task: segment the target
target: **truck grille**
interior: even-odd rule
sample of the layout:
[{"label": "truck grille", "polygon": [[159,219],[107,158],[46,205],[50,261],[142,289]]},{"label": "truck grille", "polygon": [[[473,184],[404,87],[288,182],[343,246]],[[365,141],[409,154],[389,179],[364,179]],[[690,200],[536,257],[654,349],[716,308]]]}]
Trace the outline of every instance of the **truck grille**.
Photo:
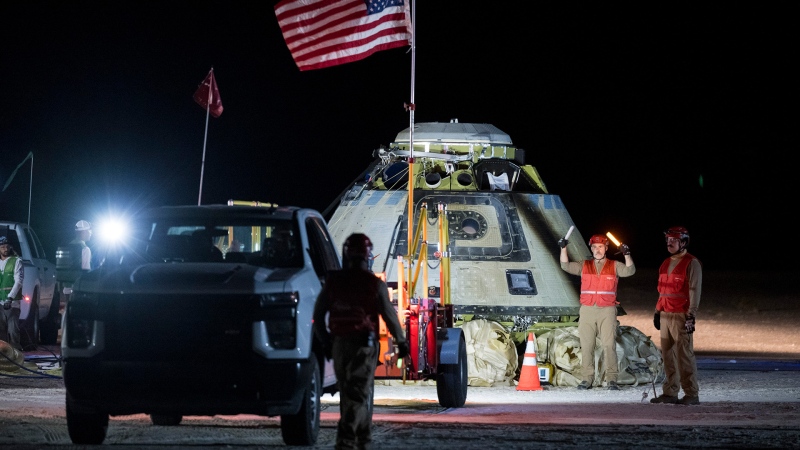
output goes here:
[{"label": "truck grille", "polygon": [[115,359],[130,361],[184,361],[188,363],[210,362],[217,358],[224,360],[234,355],[252,354],[252,324],[256,316],[257,299],[250,295],[227,296],[213,295],[119,295],[112,303],[104,305],[113,310],[101,315],[105,324],[105,347]]}]

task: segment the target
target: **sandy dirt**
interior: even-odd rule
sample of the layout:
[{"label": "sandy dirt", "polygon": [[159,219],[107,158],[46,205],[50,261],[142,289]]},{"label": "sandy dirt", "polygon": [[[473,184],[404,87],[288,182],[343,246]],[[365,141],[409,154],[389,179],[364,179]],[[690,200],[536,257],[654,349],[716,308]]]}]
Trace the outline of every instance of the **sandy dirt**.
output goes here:
[{"label": "sandy dirt", "polygon": [[[704,271],[704,275],[700,307],[697,316],[697,331],[694,335],[694,350],[699,355],[717,355],[800,360],[800,296],[790,290],[789,284],[796,275],[785,272],[726,272]],[[658,335],[651,322],[657,298],[656,285],[657,269],[637,269],[637,273],[631,277],[619,280],[619,300],[628,314],[619,318],[620,324],[634,327],[653,338],[656,345],[660,346]]]}]

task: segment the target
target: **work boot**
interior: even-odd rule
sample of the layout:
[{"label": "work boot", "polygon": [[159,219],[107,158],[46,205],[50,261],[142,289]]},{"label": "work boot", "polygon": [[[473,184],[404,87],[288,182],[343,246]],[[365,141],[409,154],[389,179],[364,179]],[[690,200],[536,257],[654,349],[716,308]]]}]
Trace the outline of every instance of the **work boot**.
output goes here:
[{"label": "work boot", "polygon": [[581,381],[581,382],[577,387],[577,389],[582,390],[592,389],[591,388],[591,383],[590,383],[587,381]]},{"label": "work boot", "polygon": [[616,382],[614,381],[609,381],[607,384],[607,389],[612,391],[616,391],[620,390],[620,388]]},{"label": "work boot", "polygon": [[684,397],[680,399],[677,403],[681,404],[682,405],[696,405],[700,403],[699,401],[699,397],[697,396],[684,396]]},{"label": "work boot", "polygon": [[678,402],[678,396],[674,396],[666,395],[663,394],[659,396],[651,399],[649,403],[656,403],[677,404]]}]

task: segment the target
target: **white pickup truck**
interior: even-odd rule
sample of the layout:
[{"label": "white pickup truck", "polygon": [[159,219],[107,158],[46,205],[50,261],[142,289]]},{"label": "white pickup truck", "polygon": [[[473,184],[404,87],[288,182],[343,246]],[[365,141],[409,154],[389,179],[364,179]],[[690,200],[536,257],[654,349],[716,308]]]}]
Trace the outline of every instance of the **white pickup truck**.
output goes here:
[{"label": "white pickup truck", "polygon": [[26,223],[7,221],[0,221],[0,236],[7,237],[15,253],[22,258],[24,275],[23,286],[23,299],[21,303],[20,320],[20,339],[23,350],[34,350],[39,343],[51,345],[56,344],[61,321],[58,297],[55,293],[56,279],[56,268],[54,263],[49,261],[38,237],[32,228]]},{"label": "white pickup truck", "polygon": [[66,389],[66,415],[68,432],[74,444],[101,444],[105,439],[110,416],[148,413],[156,426],[177,426],[185,415],[250,414],[281,417],[282,438],[289,445],[314,445],[320,429],[320,395],[337,391],[331,360],[326,359],[321,345],[312,333],[312,314],[317,296],[329,271],[340,270],[340,259],[322,215],[314,210],[292,207],[230,205],[160,207],[139,213],[134,223],[132,236],[117,255],[106,254],[102,266],[77,277],[66,308],[62,338],[63,376]]}]

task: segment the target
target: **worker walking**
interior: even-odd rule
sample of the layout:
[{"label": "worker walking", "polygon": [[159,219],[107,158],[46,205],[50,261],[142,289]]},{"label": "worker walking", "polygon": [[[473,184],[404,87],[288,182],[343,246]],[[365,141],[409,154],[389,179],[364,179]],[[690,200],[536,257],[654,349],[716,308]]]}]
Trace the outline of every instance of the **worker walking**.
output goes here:
[{"label": "worker walking", "polygon": [[5,340],[14,348],[21,351],[19,322],[20,312],[20,301],[22,297],[22,291],[24,276],[21,258],[16,255],[6,236],[0,236],[0,303],[2,307],[0,311],[0,340]]},{"label": "worker walking", "polygon": [[604,382],[609,390],[620,390],[617,382],[619,369],[616,352],[617,312],[617,287],[619,277],[627,277],[633,275],[636,269],[631,256],[630,248],[624,243],[619,246],[621,252],[624,256],[625,263],[607,259],[608,239],[605,235],[596,234],[590,238],[589,243],[593,258],[580,262],[569,262],[567,250],[568,240],[560,239],[558,243],[561,248],[560,259],[561,268],[568,273],[581,276],[580,310],[578,330],[581,347],[581,381],[577,389],[590,389],[593,385],[595,378],[594,356],[596,339],[599,337],[603,351],[603,364],[605,372]]},{"label": "worker walking", "polygon": [[[702,280],[702,264],[696,257],[688,253],[687,248],[690,238],[688,230],[681,226],[674,226],[665,231],[667,250],[671,255],[660,265],[657,288],[659,295],[654,316],[654,326],[660,333],[660,340],[666,378],[662,386],[662,395],[650,400],[651,403],[675,403],[687,405],[699,404],[699,388],[697,378],[696,358],[693,349],[693,333],[695,329],[695,318],[700,303]],[[679,400],[678,395],[682,387],[685,396]]]},{"label": "worker walking", "polygon": [[[340,418],[337,430],[336,449],[363,449],[371,447],[372,407],[372,394],[374,387],[374,374],[379,354],[379,315],[383,318],[398,347],[398,357],[403,358],[408,355],[409,347],[395,310],[389,298],[387,284],[368,270],[369,258],[373,245],[366,235],[357,233],[349,236],[343,244],[343,270],[330,273],[316,302],[314,313],[314,331],[326,349],[326,357],[333,359],[340,397]],[[328,320],[326,328],[326,313]]]}]

